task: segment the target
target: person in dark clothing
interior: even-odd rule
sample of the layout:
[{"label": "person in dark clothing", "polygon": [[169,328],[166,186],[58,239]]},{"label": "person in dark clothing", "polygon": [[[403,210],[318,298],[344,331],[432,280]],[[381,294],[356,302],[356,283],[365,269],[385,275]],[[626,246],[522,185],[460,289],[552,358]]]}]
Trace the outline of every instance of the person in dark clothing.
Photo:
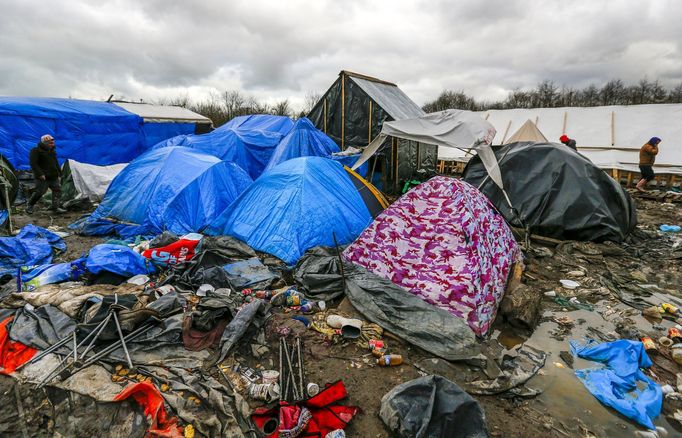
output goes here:
[{"label": "person in dark clothing", "polygon": [[571,139],[566,135],[565,134],[560,137],[560,142],[569,147],[577,151],[577,147],[575,139]]},{"label": "person in dark clothing", "polygon": [[57,213],[63,213],[66,211],[60,207],[61,190],[60,181],[61,170],[57,158],[54,138],[50,134],[42,135],[40,143],[30,151],[29,159],[35,180],[35,190],[28,202],[26,211],[29,215],[33,213],[35,205],[47,191],[49,187],[52,194],[52,210]]},{"label": "person in dark clothing", "polygon": [[659,147],[658,146],[661,141],[661,139],[657,137],[652,137],[649,141],[640,148],[639,157],[639,166],[642,177],[635,187],[640,192],[644,192],[648,182],[654,179],[653,165],[656,157],[659,151]]}]

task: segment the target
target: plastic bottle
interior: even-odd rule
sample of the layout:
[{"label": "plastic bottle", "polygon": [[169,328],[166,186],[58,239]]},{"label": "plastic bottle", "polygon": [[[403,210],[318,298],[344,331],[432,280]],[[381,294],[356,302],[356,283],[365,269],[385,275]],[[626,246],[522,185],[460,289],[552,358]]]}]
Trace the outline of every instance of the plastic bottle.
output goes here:
[{"label": "plastic bottle", "polygon": [[384,367],[397,366],[403,364],[403,359],[401,355],[391,354],[389,355],[385,355],[377,359],[377,365]]},{"label": "plastic bottle", "polygon": [[272,291],[264,290],[258,290],[260,291],[256,291],[255,294],[256,298],[263,299],[270,299],[272,296]]}]

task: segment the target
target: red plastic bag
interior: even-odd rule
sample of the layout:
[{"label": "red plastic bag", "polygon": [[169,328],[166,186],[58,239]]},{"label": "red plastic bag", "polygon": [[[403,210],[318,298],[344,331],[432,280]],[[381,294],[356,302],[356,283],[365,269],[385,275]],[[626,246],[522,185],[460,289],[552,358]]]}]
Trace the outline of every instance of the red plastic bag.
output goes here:
[{"label": "red plastic bag", "polygon": [[154,437],[183,438],[184,436],[182,430],[177,424],[177,417],[168,418],[166,412],[162,395],[154,385],[148,382],[142,382],[138,383],[129,383],[114,399],[114,401],[120,401],[132,397],[138,404],[144,408],[144,412],[151,420],[151,424],[148,430],[149,435]]},{"label": "red plastic bag", "polygon": [[194,257],[196,247],[200,241],[198,240],[181,239],[173,243],[164,247],[148,249],[142,253],[143,256],[158,264],[174,265],[186,261],[190,260]]},{"label": "red plastic bag", "polygon": [[7,330],[7,326],[13,319],[12,315],[0,323],[0,374],[10,374],[15,371],[15,369],[31,359],[36,354],[38,350],[23,344],[19,342],[11,341]]}]

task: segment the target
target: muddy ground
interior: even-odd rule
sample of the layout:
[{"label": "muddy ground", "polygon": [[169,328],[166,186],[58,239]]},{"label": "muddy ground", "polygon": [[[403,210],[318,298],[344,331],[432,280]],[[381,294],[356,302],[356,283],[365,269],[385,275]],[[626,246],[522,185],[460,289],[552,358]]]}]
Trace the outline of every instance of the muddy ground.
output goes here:
[{"label": "muddy ground", "polygon": [[[634,436],[634,430],[642,430],[632,422],[600,404],[583,386],[559,355],[569,349],[568,341],[586,336],[607,340],[646,334],[657,340],[675,322],[674,318],[652,323],[641,317],[641,312],[623,301],[658,305],[668,301],[682,307],[681,235],[665,235],[656,231],[661,224],[682,224],[682,208],[680,204],[668,204],[636,199],[640,223],[635,239],[622,245],[565,244],[557,246],[534,243],[526,253],[524,283],[538,295],[553,290],[565,298],[576,296],[581,302],[593,304],[594,310],[566,308],[549,297],[543,298],[538,326],[533,331],[511,326],[500,318],[496,321],[490,342],[510,348],[524,342],[548,353],[545,367],[525,386],[542,391],[541,395],[529,399],[500,396],[475,396],[485,410],[490,435],[494,437],[599,437]],[[250,345],[244,345],[234,356],[234,360],[265,368],[277,368],[277,328],[289,326],[304,339],[306,356],[305,367],[310,381],[322,384],[342,379],[350,395],[348,403],[359,406],[362,410],[346,430],[349,437],[391,437],[378,415],[382,396],[396,385],[420,376],[420,372],[414,365],[433,356],[390,337],[385,338],[392,352],[403,355],[405,362],[401,367],[378,368],[369,352],[351,343],[332,344],[320,334],[291,321],[291,314],[277,310],[265,329],[269,351],[255,358]],[[0,377],[0,403],[3,407],[0,423],[0,436],[121,436],[125,430],[114,428],[118,424],[139,425],[142,418],[130,404],[111,404],[95,409],[86,397],[66,398],[61,394],[52,402],[47,392],[34,393],[28,385],[16,385],[9,377]],[[30,222],[44,227],[55,226],[62,230],[82,213],[51,216],[44,210],[28,218],[20,207],[14,219],[17,228]],[[661,354],[654,358],[655,381],[675,384],[675,376],[682,368],[668,359],[669,351],[662,349]],[[68,251],[58,257],[59,261],[75,259],[103,239],[71,235],[66,238]],[[456,364],[443,370],[443,374],[462,385],[480,373],[476,368]],[[576,271],[584,272],[576,279],[582,286],[574,291],[563,290],[557,281]],[[100,417],[102,427],[80,427],[78,421],[87,411]],[[666,428],[671,436],[682,436],[682,428],[662,416],[655,423]],[[352,314],[353,308],[343,302],[330,304]],[[573,368],[585,368],[594,364],[578,359]],[[127,428],[125,434],[138,437],[139,430]],[[258,402],[251,402],[252,407],[260,406]]]}]

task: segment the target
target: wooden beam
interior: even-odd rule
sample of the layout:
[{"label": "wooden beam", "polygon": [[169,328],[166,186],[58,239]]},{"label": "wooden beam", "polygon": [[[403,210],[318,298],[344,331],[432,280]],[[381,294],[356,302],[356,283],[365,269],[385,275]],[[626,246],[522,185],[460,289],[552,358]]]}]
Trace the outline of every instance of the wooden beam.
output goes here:
[{"label": "wooden beam", "polygon": [[372,139],[372,114],[373,108],[372,101],[370,98],[369,103],[369,117],[368,136],[368,144],[371,143]]},{"label": "wooden beam", "polygon": [[611,113],[611,146],[614,146],[615,144],[615,113],[613,110]]},{"label": "wooden beam", "polygon": [[504,144],[505,141],[510,127],[512,122],[510,119],[506,127],[503,137],[501,141],[501,144]]},{"label": "wooden beam", "polygon": [[567,119],[567,110],[566,112],[565,110],[563,119],[562,134],[565,135],[566,135]]},{"label": "wooden beam", "polygon": [[341,79],[342,79],[341,102],[342,106],[342,110],[341,115],[342,115],[341,138],[341,149],[345,151],[345,74],[343,74]]},{"label": "wooden beam", "polygon": [[323,103],[324,119],[324,131],[326,135],[327,133],[327,125],[328,109],[327,111],[328,106],[327,97],[324,97]]}]

